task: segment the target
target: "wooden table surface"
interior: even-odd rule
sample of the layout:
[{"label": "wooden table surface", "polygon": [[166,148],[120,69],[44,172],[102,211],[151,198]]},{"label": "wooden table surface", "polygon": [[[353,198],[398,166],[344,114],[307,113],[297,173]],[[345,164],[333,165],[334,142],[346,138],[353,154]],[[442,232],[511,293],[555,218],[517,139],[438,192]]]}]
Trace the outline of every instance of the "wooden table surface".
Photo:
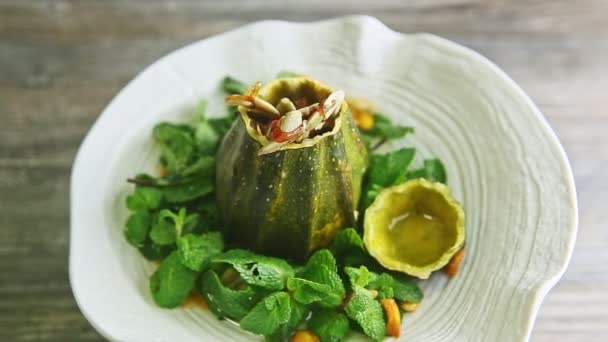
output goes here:
[{"label": "wooden table surface", "polygon": [[250,22],[268,18],[307,21],[358,13],[376,16],[394,29],[405,32],[426,31],[446,37],[476,50],[494,61],[516,80],[539,106],[563,143],[572,164],[578,190],[580,226],[575,252],[566,274],[545,300],[532,334],[532,341],[608,341],[608,333],[608,115],[608,2],[582,0],[490,1],[474,0],[352,1],[338,0],[290,1],[278,0],[220,1],[208,0],[98,1],[0,0],[0,341],[93,341],[102,340],[81,314],[72,296],[68,279],[69,217],[69,181],[71,166],[79,144],[105,105],[132,78],[154,60],[183,45]]}]

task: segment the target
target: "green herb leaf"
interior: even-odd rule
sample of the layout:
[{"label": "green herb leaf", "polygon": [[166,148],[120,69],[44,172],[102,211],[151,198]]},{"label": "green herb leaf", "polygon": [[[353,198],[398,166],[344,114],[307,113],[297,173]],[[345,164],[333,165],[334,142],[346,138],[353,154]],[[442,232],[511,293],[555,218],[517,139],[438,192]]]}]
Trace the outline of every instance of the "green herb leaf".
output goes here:
[{"label": "green herb leaf", "polygon": [[172,308],[181,304],[186,298],[194,287],[197,274],[189,269],[182,265],[176,252],[172,252],[161,264],[154,274],[150,277],[150,289],[156,303],[160,306],[166,308]]},{"label": "green herb leaf", "polygon": [[161,122],[154,127],[152,133],[154,139],[159,142],[163,143],[171,140],[178,136],[184,135],[193,136],[194,130],[190,125],[184,124],[180,124],[165,122]]},{"label": "green herb leaf", "polygon": [[176,232],[174,224],[160,217],[157,217],[150,231],[150,237],[153,242],[158,245],[162,246],[174,244],[176,240]]},{"label": "green herb leaf", "polygon": [[143,247],[147,238],[150,228],[152,220],[150,213],[146,210],[140,210],[130,215],[126,223],[125,236],[129,243],[136,247]]},{"label": "green herb leaf", "polygon": [[197,232],[199,224],[201,220],[201,218],[199,214],[195,213],[196,214],[190,214],[182,229],[182,236],[196,232],[199,234],[203,232]]},{"label": "green herb leaf", "polygon": [[380,113],[374,113],[374,126],[369,130],[364,131],[363,133],[371,137],[381,138],[387,140],[392,140],[400,138],[404,136],[409,133],[414,133],[414,128],[405,126],[400,126],[395,124],[387,117]]},{"label": "green herb leaf", "polygon": [[344,340],[349,329],[349,321],[345,315],[334,310],[324,309],[315,309],[308,323],[308,328],[314,332],[319,337],[321,342],[340,342]]},{"label": "green herb leaf", "polygon": [[268,296],[258,303],[240,322],[240,327],[246,330],[257,334],[266,335],[271,335],[276,332],[279,327],[289,321],[291,314],[290,296],[285,292],[278,292]]},{"label": "green herb leaf", "polygon": [[323,249],[314,253],[309,259],[307,263],[297,274],[297,278],[290,278],[287,283],[287,287],[293,294],[294,298],[301,303],[306,304],[316,303],[325,307],[336,307],[340,305],[345,294],[345,290],[341,279],[338,274],[335,259],[329,250]]},{"label": "green herb leaf", "polygon": [[132,211],[147,210],[153,210],[158,208],[161,202],[162,198],[162,194],[159,190],[154,188],[140,187],[136,187],[133,193],[127,197],[126,201],[126,205],[128,209]]},{"label": "green herb leaf", "polygon": [[365,334],[376,341],[380,341],[385,337],[386,333],[385,323],[383,314],[383,310],[379,302],[374,299],[370,291],[360,287],[353,287],[354,292],[352,297],[349,301],[345,308],[347,316],[354,321],[359,324]]},{"label": "green herb leaf", "polygon": [[369,185],[365,193],[364,197],[362,201],[365,210],[373,201],[374,201],[377,196],[377,195],[385,188],[376,184],[372,184],[370,185]]},{"label": "green herb leaf", "polygon": [[199,177],[182,184],[162,188],[163,195],[166,201],[172,203],[181,203],[188,202],[212,193],[214,189],[214,178],[210,177]]},{"label": "green herb leaf", "polygon": [[161,161],[170,175],[176,175],[181,173],[192,161],[196,156],[196,146],[193,135],[194,133],[191,127],[186,125],[179,125],[168,123],[160,123],[154,127],[153,132],[154,139],[160,144]]},{"label": "green herb leaf", "polygon": [[287,323],[281,325],[272,335],[268,335],[265,337],[266,342],[282,342],[289,341],[289,337],[293,334],[294,330],[306,319],[310,311],[308,307],[296,301],[292,298],[290,298],[290,306],[291,310],[290,317]]},{"label": "green herb leaf", "polygon": [[362,266],[366,266],[370,270],[378,270],[383,268],[373,258],[366,253],[351,253],[353,254],[348,254],[343,258],[342,263],[344,266],[357,267]]},{"label": "green herb leaf", "polygon": [[368,285],[372,281],[373,281],[376,276],[371,272],[364,266],[360,266],[359,268],[349,267],[345,267],[344,270],[348,277],[352,287],[364,287]]},{"label": "green herb leaf", "polygon": [[293,276],[294,272],[292,267],[283,259],[276,258],[257,255],[248,251],[240,249],[233,249],[213,258],[212,263],[227,263],[233,266],[247,284],[258,286],[271,290],[282,290],[285,286],[287,279]]},{"label": "green herb leaf", "polygon": [[343,295],[335,292],[332,286],[300,278],[289,278],[287,282],[287,287],[291,292],[295,300],[303,304],[309,304],[316,303],[324,307],[337,307],[342,303]]},{"label": "green herb leaf", "polygon": [[167,179],[161,178],[156,178],[148,174],[141,173],[132,178],[127,180],[128,182],[136,184],[140,188],[153,189],[157,191],[161,191],[161,196],[163,192],[159,189],[154,188],[160,188],[173,185],[173,182]]},{"label": "green herb leaf", "polygon": [[423,167],[412,171],[408,173],[408,179],[423,178],[436,182],[447,183],[447,176],[445,168],[439,159],[428,159],[423,162]]},{"label": "green herb leaf", "polygon": [[394,281],[393,277],[386,273],[381,273],[380,275],[376,275],[369,283],[365,288],[372,290],[378,290],[378,295],[377,300],[381,300],[395,297],[394,296],[394,285],[395,281]]},{"label": "green herb leaf", "polygon": [[417,303],[421,302],[424,296],[423,293],[416,283],[413,280],[405,279],[398,277],[394,277],[393,292],[394,290],[394,298],[398,299],[398,300]]},{"label": "green herb leaf", "polygon": [[148,260],[153,261],[160,261],[166,258],[171,252],[175,250],[175,244],[167,245],[158,245],[153,242],[149,235],[143,246],[139,248],[140,253]]},{"label": "green herb leaf", "polygon": [[248,90],[248,86],[244,83],[236,79],[229,76],[227,76],[223,79],[222,83],[222,87],[224,91],[228,94],[243,94]]},{"label": "green herb leaf", "polygon": [[364,265],[368,267],[368,269],[375,269],[379,268],[377,263],[365,250],[363,241],[360,236],[354,228],[346,228],[346,229],[339,231],[336,235],[332,243],[332,251],[341,264],[345,266],[352,266],[357,267]]},{"label": "green herb leaf", "polygon": [[190,177],[188,176],[205,177],[213,178],[215,174],[215,169],[216,165],[215,161],[215,157],[204,156],[199,158],[193,163],[187,166],[182,172],[181,177],[189,177],[185,179],[187,180],[195,181],[194,177]]},{"label": "green herb leaf", "polygon": [[174,235],[176,239],[181,236],[185,226],[191,224],[196,224],[199,218],[199,214],[192,214],[188,215],[186,208],[183,207],[179,209],[177,214],[168,209],[161,210],[158,216],[158,222],[169,220],[173,222],[173,226],[175,233]]},{"label": "green herb leaf", "polygon": [[380,155],[376,154],[372,155],[370,160],[371,162],[369,177],[370,184],[386,187],[402,183],[407,180],[407,169],[415,155],[415,149],[411,148],[404,148],[395,151]]},{"label": "green herb leaf", "polygon": [[222,318],[224,317],[235,320],[240,320],[247,315],[256,304],[266,296],[267,292],[254,289],[250,287],[243,290],[234,290],[224,286],[221,282],[217,274],[213,270],[208,270],[203,275],[201,279],[201,293],[206,300],[210,309],[217,317]]},{"label": "green herb leaf", "polygon": [[225,246],[221,234],[218,232],[212,232],[199,235],[188,234],[181,237],[177,240],[177,246],[178,254],[182,263],[191,270],[199,272],[207,268],[210,263],[212,257],[220,254]]},{"label": "green herb leaf", "polygon": [[332,253],[326,249],[320,249],[311,256],[302,270],[298,272],[298,277],[317,283],[327,285],[331,288],[332,294],[342,299],[345,294],[344,286],[337,270],[336,261]]},{"label": "green herb leaf", "polygon": [[212,154],[216,151],[220,138],[220,136],[213,127],[207,120],[203,120],[196,124],[195,131],[195,140],[199,150],[199,153],[208,154]]},{"label": "green herb leaf", "polygon": [[193,214],[187,215],[186,209],[182,207],[177,214],[168,209],[164,209],[160,211],[150,233],[151,240],[158,245],[166,245],[173,244],[180,237],[187,226],[194,226],[198,223],[199,215],[197,214]]},{"label": "green herb leaf", "polygon": [[189,225],[185,226],[183,232],[185,234],[189,233],[200,234],[211,231],[217,231],[221,229],[222,225],[216,201],[215,196],[212,195],[206,196],[196,200],[186,203],[189,212],[193,212],[198,213],[199,218],[197,221],[195,226]]},{"label": "green herb leaf", "polygon": [[380,300],[395,297],[395,284],[396,282],[390,274],[386,273],[377,274],[368,270],[366,266],[360,266],[359,268],[345,267],[345,271],[353,287],[363,287],[369,290],[374,290],[378,291],[378,295],[377,299]]},{"label": "green herb leaf", "polygon": [[363,202],[363,210],[369,206],[380,192],[385,188],[405,182],[408,178],[408,174],[407,170],[415,155],[415,149],[411,148],[405,148],[384,154],[375,154],[370,157],[370,168],[365,183],[365,188]]},{"label": "green herb leaf", "polygon": [[354,252],[361,253],[365,253],[363,241],[360,236],[354,228],[345,228],[337,233],[332,242],[332,251],[338,258],[343,256]]}]

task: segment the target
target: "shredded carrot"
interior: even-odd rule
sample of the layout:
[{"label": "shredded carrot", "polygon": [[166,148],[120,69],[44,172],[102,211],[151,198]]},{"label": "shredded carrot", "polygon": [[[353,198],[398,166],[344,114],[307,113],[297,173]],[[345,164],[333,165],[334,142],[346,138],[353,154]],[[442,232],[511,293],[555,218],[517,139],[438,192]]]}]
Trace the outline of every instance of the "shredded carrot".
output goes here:
[{"label": "shredded carrot", "polygon": [[354,116],[354,117],[357,127],[364,131],[369,130],[373,128],[375,123],[374,119],[373,114],[372,114],[368,112],[358,112],[356,116]]},{"label": "shredded carrot", "polygon": [[356,124],[359,129],[364,130],[371,130],[374,126],[375,122],[373,114],[376,110],[375,105],[367,99],[361,98],[348,98],[347,101],[349,108],[351,111]]},{"label": "shredded carrot", "polygon": [[385,299],[380,302],[385,312],[387,319],[386,327],[387,335],[397,338],[400,336],[401,315],[397,304],[394,299]]},{"label": "shredded carrot", "polygon": [[319,342],[319,338],[312,332],[307,330],[299,330],[291,337],[291,342]]},{"label": "shredded carrot", "polygon": [[182,304],[182,307],[187,308],[191,308],[198,307],[203,309],[207,309],[208,305],[204,298],[197,292],[193,291],[184,301]]},{"label": "shredded carrot", "polygon": [[457,274],[464,257],[464,248],[463,248],[454,255],[451,260],[447,265],[445,270],[449,278],[454,278]]}]

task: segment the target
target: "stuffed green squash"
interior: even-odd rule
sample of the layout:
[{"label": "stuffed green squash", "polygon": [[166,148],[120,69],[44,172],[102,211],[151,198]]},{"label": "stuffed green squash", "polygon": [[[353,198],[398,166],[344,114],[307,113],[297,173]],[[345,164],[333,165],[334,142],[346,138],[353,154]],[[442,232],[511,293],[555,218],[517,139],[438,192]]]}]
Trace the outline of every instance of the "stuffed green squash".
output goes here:
[{"label": "stuffed green squash", "polygon": [[238,105],[240,116],[225,136],[217,152],[216,189],[218,206],[224,222],[224,233],[228,240],[258,252],[302,261],[313,251],[329,244],[338,230],[355,224],[357,203],[361,194],[361,184],[367,164],[367,152],[355,125],[342,91],[334,92],[328,87],[308,77],[294,77],[274,80],[264,86],[257,82],[245,95],[232,95],[227,98],[227,104]]}]

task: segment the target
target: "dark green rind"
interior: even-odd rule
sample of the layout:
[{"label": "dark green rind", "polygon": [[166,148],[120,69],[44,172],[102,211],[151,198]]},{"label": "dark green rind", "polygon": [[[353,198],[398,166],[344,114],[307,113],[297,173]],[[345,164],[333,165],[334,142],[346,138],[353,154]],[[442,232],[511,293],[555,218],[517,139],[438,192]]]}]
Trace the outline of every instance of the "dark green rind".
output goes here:
[{"label": "dark green rind", "polygon": [[340,114],[341,128],[336,134],[325,137],[311,147],[285,150],[258,157],[259,143],[251,138],[245,128],[243,120],[237,120],[224,138],[217,155],[216,185],[218,206],[225,223],[224,233],[228,241],[261,253],[303,261],[311,251],[327,246],[338,230],[355,224],[354,212],[360,196],[362,179],[367,163],[367,153],[352,119],[351,113],[347,110]]}]

